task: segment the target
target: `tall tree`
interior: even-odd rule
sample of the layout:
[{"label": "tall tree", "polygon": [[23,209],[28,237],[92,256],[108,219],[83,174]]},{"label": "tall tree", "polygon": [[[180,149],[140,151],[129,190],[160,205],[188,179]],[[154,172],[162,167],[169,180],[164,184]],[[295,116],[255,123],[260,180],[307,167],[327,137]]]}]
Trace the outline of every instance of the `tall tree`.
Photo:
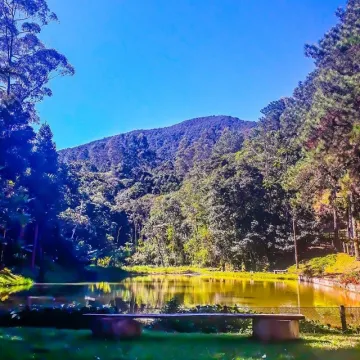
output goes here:
[{"label": "tall tree", "polygon": [[64,55],[53,49],[46,47],[39,38],[39,35],[45,25],[52,21],[56,21],[57,17],[48,7],[46,0],[0,0],[0,82],[1,98],[8,97],[12,95],[23,105],[25,110],[31,114],[33,120],[37,119],[35,108],[35,103],[42,100],[46,96],[51,96],[52,92],[46,84],[53,78],[60,75],[73,75],[74,70]]},{"label": "tall tree", "polygon": [[[317,89],[314,95],[314,103],[307,117],[305,127],[306,145],[320,157],[330,159],[332,164],[338,164],[343,169],[339,174],[338,170],[332,177],[334,181],[332,195],[333,200],[339,185],[339,176],[349,176],[349,207],[348,211],[355,225],[355,214],[354,205],[359,197],[360,141],[359,135],[360,121],[360,100],[359,96],[360,88],[359,82],[360,72],[360,32],[358,24],[358,19],[360,15],[360,0],[349,0],[345,9],[338,11],[339,22],[315,45],[307,45],[306,54],[314,59],[318,69],[318,75],[315,80]],[[359,258],[359,246],[356,231],[352,230],[356,258]],[[326,168],[332,168],[328,164]]]},{"label": "tall tree", "polygon": [[9,99],[0,101],[0,201],[0,228],[2,228],[3,244],[9,244],[8,234],[15,240],[18,236],[17,228],[21,228],[29,221],[28,210],[28,192],[26,187],[24,187],[23,180],[30,165],[29,160],[31,153],[31,143],[35,137],[35,133],[29,123],[29,114],[23,110],[19,102]]},{"label": "tall tree", "polygon": [[26,184],[29,190],[30,196],[34,199],[31,203],[31,213],[34,220],[34,237],[32,263],[32,267],[34,267],[39,243],[39,239],[43,239],[42,243],[46,246],[46,240],[49,240],[52,231],[56,225],[57,215],[61,209],[61,202],[62,198],[61,185],[59,181],[60,174],[58,160],[58,156],[52,133],[48,124],[43,124],[40,128],[35,138],[32,156],[30,157],[31,163],[31,168],[26,180]]}]

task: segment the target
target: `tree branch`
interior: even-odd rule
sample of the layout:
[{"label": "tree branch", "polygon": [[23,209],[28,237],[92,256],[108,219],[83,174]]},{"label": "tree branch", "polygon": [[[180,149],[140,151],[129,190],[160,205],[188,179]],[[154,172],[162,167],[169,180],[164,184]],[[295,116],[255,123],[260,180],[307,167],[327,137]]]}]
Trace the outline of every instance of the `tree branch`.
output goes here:
[{"label": "tree branch", "polygon": [[21,21],[25,21],[29,19],[30,19],[30,17],[26,17],[26,18],[15,19],[14,21],[16,22]]}]

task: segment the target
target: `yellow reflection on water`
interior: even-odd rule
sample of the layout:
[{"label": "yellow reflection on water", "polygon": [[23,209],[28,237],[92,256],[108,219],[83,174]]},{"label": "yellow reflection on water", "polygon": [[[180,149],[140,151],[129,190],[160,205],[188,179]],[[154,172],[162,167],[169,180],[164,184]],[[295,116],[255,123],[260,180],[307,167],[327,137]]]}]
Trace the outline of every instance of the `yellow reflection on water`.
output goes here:
[{"label": "yellow reflection on water", "polygon": [[31,288],[32,285],[31,284],[29,285],[21,285],[6,287],[0,287],[0,301],[5,301],[9,299],[10,295],[18,293],[18,292],[25,291]]},{"label": "yellow reflection on water", "polygon": [[[354,311],[349,318],[354,324],[360,322],[360,311],[351,310],[349,308],[360,307],[360,294],[355,293],[329,287],[306,284],[288,280],[271,280],[261,281],[257,280],[209,278],[200,276],[170,275],[149,275],[138,277],[128,278],[118,283],[101,282],[84,284],[70,284],[47,286],[36,285],[29,291],[35,294],[41,290],[41,296],[48,295],[63,303],[77,302],[83,303],[90,298],[98,303],[122,306],[125,301],[131,312],[143,306],[153,309],[160,309],[170,300],[175,297],[186,307],[192,307],[198,305],[236,305],[262,312],[281,312],[285,311],[300,312],[310,319],[333,324],[340,327],[339,305],[345,305],[348,311]],[[18,292],[29,289],[29,287],[19,286],[20,287],[0,288],[0,299],[3,303],[25,303],[27,294],[15,294]]]},{"label": "yellow reflection on water", "polygon": [[125,279],[120,284],[96,283],[89,285],[89,290],[93,292],[101,290],[103,294],[110,294],[114,297],[120,297],[125,301],[135,300],[139,304],[146,304],[155,308],[161,307],[172,298],[177,297],[185,306],[204,305],[208,304],[235,305],[254,307],[336,307],[340,305],[351,306],[360,306],[360,294],[353,293],[327,287],[314,286],[286,280],[282,281],[259,281],[240,279],[215,279],[196,276],[170,275],[150,275]]},{"label": "yellow reflection on water", "polygon": [[106,294],[107,293],[111,293],[112,290],[111,289],[110,283],[106,282],[97,282],[99,283],[94,283],[89,285],[89,288],[91,292],[94,292],[95,290],[99,290]]}]

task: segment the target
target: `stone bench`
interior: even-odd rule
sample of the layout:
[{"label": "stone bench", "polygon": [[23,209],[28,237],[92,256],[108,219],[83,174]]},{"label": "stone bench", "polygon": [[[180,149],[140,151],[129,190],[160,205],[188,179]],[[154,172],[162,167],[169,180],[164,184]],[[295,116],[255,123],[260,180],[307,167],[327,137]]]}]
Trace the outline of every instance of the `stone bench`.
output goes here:
[{"label": "stone bench", "polygon": [[91,327],[93,335],[97,337],[113,337],[121,339],[126,338],[135,338],[140,337],[142,330],[141,324],[133,319],[172,319],[215,318],[224,319],[228,318],[235,319],[252,319],[253,337],[263,341],[281,341],[299,339],[299,321],[306,318],[300,314],[255,314],[221,313],[186,313],[164,314],[158,314],[84,314],[84,316],[89,316],[94,318]]}]

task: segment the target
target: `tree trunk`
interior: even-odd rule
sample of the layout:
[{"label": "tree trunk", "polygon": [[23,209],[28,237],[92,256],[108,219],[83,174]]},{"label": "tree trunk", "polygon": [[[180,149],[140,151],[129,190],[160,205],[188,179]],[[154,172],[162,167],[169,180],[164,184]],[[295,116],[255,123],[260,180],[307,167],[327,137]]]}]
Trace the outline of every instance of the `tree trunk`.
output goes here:
[{"label": "tree trunk", "polygon": [[3,234],[4,242],[1,247],[1,251],[0,266],[0,270],[4,268],[4,253],[6,245],[6,235],[7,231],[5,228]]},{"label": "tree trunk", "polygon": [[356,260],[360,261],[359,245],[357,236],[356,225],[355,213],[354,206],[353,194],[350,194],[349,201],[350,199],[350,206],[351,226],[351,232],[354,248],[354,255],[356,259]]},{"label": "tree trunk", "polygon": [[137,234],[136,223],[134,220],[134,245],[136,248],[137,244]]},{"label": "tree trunk", "polygon": [[347,214],[347,238],[350,239],[352,238],[351,231],[351,223],[350,208],[350,204],[349,204],[346,212]]},{"label": "tree trunk", "polygon": [[341,246],[341,242],[339,236],[339,231],[338,220],[337,209],[334,205],[333,210],[333,227],[334,233],[333,244],[332,244],[335,249],[339,252],[341,252],[342,251]]},{"label": "tree trunk", "polygon": [[[39,282],[44,282],[45,280],[45,266],[43,250],[41,246],[39,246],[39,255],[40,263],[39,278]],[[41,241],[40,242],[41,244]]]},{"label": "tree trunk", "polygon": [[118,231],[116,241],[117,247],[119,244],[119,240],[120,232],[122,227],[120,225]]},{"label": "tree trunk", "polygon": [[157,240],[158,251],[160,256],[161,264],[164,268],[165,265],[164,258],[160,244],[159,240],[157,236],[155,236],[156,242]]},{"label": "tree trunk", "polygon": [[5,267],[4,262],[4,256],[5,244],[2,244],[1,247],[0,265],[0,270],[1,270]]},{"label": "tree trunk", "polygon": [[296,269],[299,269],[298,252],[297,240],[296,235],[296,231],[295,216],[293,216],[293,233],[294,245],[295,255],[295,259]]},{"label": "tree trunk", "polygon": [[[9,73],[7,79],[7,95],[10,96],[11,92],[11,77],[10,73],[12,65],[13,50],[14,40],[14,36],[12,33],[10,43],[8,47],[8,59]],[[14,21],[15,14],[14,16],[13,14],[12,20]]]},{"label": "tree trunk", "polygon": [[37,225],[36,223],[34,235],[34,239],[32,255],[32,268],[34,271],[35,265],[36,255],[38,239],[39,229],[38,223]]},{"label": "tree trunk", "polygon": [[71,241],[72,239],[73,241],[76,232],[77,226],[76,224],[72,231]]},{"label": "tree trunk", "polygon": [[26,224],[25,226],[21,226],[19,235],[19,239],[22,240],[24,239],[25,231]]}]

